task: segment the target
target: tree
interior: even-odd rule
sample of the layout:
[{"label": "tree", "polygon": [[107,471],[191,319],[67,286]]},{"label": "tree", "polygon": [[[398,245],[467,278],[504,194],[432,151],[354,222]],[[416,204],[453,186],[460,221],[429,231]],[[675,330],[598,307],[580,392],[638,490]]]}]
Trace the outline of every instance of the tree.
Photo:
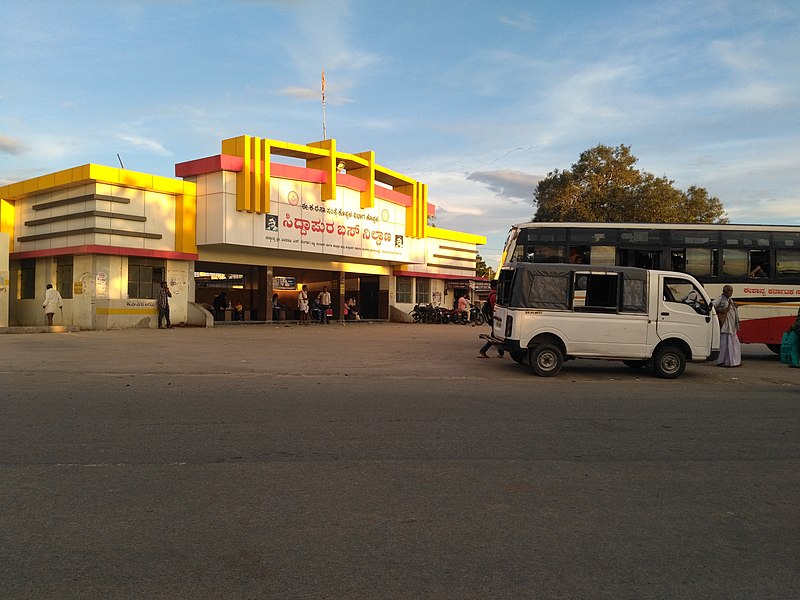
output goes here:
[{"label": "tree", "polygon": [[476,276],[489,279],[493,279],[494,270],[486,264],[485,260],[481,256],[478,252],[476,259]]},{"label": "tree", "polygon": [[634,167],[638,159],[630,153],[630,147],[622,145],[613,148],[602,144],[583,152],[570,170],[554,170],[538,183],[533,195],[536,209],[533,221],[615,222],[708,223],[728,223],[723,203],[717,198],[709,196],[707,190],[693,186],[684,192],[674,187],[674,181],[638,170]]}]

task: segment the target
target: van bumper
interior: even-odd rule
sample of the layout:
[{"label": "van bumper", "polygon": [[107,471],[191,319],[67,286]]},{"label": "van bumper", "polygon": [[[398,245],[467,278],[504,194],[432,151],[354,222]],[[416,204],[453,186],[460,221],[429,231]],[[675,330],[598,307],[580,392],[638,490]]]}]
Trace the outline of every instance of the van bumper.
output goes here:
[{"label": "van bumper", "polygon": [[504,339],[498,338],[490,334],[482,334],[478,337],[485,339],[490,342],[495,346],[509,353],[527,351],[527,347],[523,348],[520,344],[519,340]]}]

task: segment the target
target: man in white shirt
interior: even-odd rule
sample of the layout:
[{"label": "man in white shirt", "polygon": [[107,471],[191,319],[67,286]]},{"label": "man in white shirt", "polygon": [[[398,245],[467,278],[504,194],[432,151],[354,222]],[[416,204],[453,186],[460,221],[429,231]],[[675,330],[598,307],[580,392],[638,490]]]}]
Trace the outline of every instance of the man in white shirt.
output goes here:
[{"label": "man in white shirt", "polygon": [[57,308],[61,309],[63,306],[62,298],[59,292],[53,288],[52,284],[47,284],[45,298],[43,304],[43,309],[47,318],[48,326],[53,326],[53,317]]},{"label": "man in white shirt", "polygon": [[330,324],[330,316],[327,314],[329,309],[331,308],[331,296],[328,290],[327,286],[323,286],[323,290],[318,294],[317,299],[321,309],[320,324]]}]

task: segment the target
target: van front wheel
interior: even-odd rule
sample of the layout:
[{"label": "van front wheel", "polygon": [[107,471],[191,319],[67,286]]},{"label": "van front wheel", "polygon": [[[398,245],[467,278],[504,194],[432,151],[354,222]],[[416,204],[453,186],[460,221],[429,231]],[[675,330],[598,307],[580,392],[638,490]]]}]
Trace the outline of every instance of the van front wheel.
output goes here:
[{"label": "van front wheel", "polygon": [[546,344],[538,344],[530,349],[530,366],[533,372],[538,375],[544,377],[554,376],[560,371],[563,364],[563,356],[560,349],[556,345]]},{"label": "van front wheel", "polygon": [[672,379],[679,377],[684,372],[686,364],[686,358],[683,352],[677,348],[672,346],[664,346],[657,351],[654,357],[654,368],[656,376],[661,378]]}]

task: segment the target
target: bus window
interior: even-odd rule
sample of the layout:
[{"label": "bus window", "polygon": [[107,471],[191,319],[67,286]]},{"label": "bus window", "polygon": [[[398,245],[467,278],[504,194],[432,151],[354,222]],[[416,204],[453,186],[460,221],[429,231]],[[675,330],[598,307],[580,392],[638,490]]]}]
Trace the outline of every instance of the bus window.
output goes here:
[{"label": "bus window", "polygon": [[560,246],[536,244],[535,246],[528,246],[528,261],[538,263],[565,263],[564,247]]},{"label": "bus window", "polygon": [[571,246],[570,249],[569,259],[568,262],[572,264],[589,264],[589,258],[590,246]]},{"label": "bus window", "polygon": [[750,269],[748,275],[752,278],[760,278],[769,277],[769,252],[764,250],[750,250],[749,255],[749,263]]},{"label": "bus window", "polygon": [[779,278],[800,278],[800,250],[776,250],[776,276]]},{"label": "bus window", "polygon": [[671,270],[679,272],[686,272],[686,249],[673,249],[671,252]]},{"label": "bus window", "polygon": [[746,250],[738,249],[725,248],[723,252],[723,260],[722,264],[723,270],[723,276],[732,277],[746,277],[748,274],[748,256]]},{"label": "bus window", "polygon": [[589,259],[589,263],[593,265],[604,266],[614,266],[616,263],[616,250],[615,246],[593,246],[590,248]]},{"label": "bus window", "polygon": [[705,248],[686,248],[686,271],[696,277],[705,277],[715,275],[718,251]]},{"label": "bus window", "polygon": [[620,250],[620,266],[630,266],[648,269],[659,269],[661,266],[661,251],[653,250],[647,250],[624,248]]}]

